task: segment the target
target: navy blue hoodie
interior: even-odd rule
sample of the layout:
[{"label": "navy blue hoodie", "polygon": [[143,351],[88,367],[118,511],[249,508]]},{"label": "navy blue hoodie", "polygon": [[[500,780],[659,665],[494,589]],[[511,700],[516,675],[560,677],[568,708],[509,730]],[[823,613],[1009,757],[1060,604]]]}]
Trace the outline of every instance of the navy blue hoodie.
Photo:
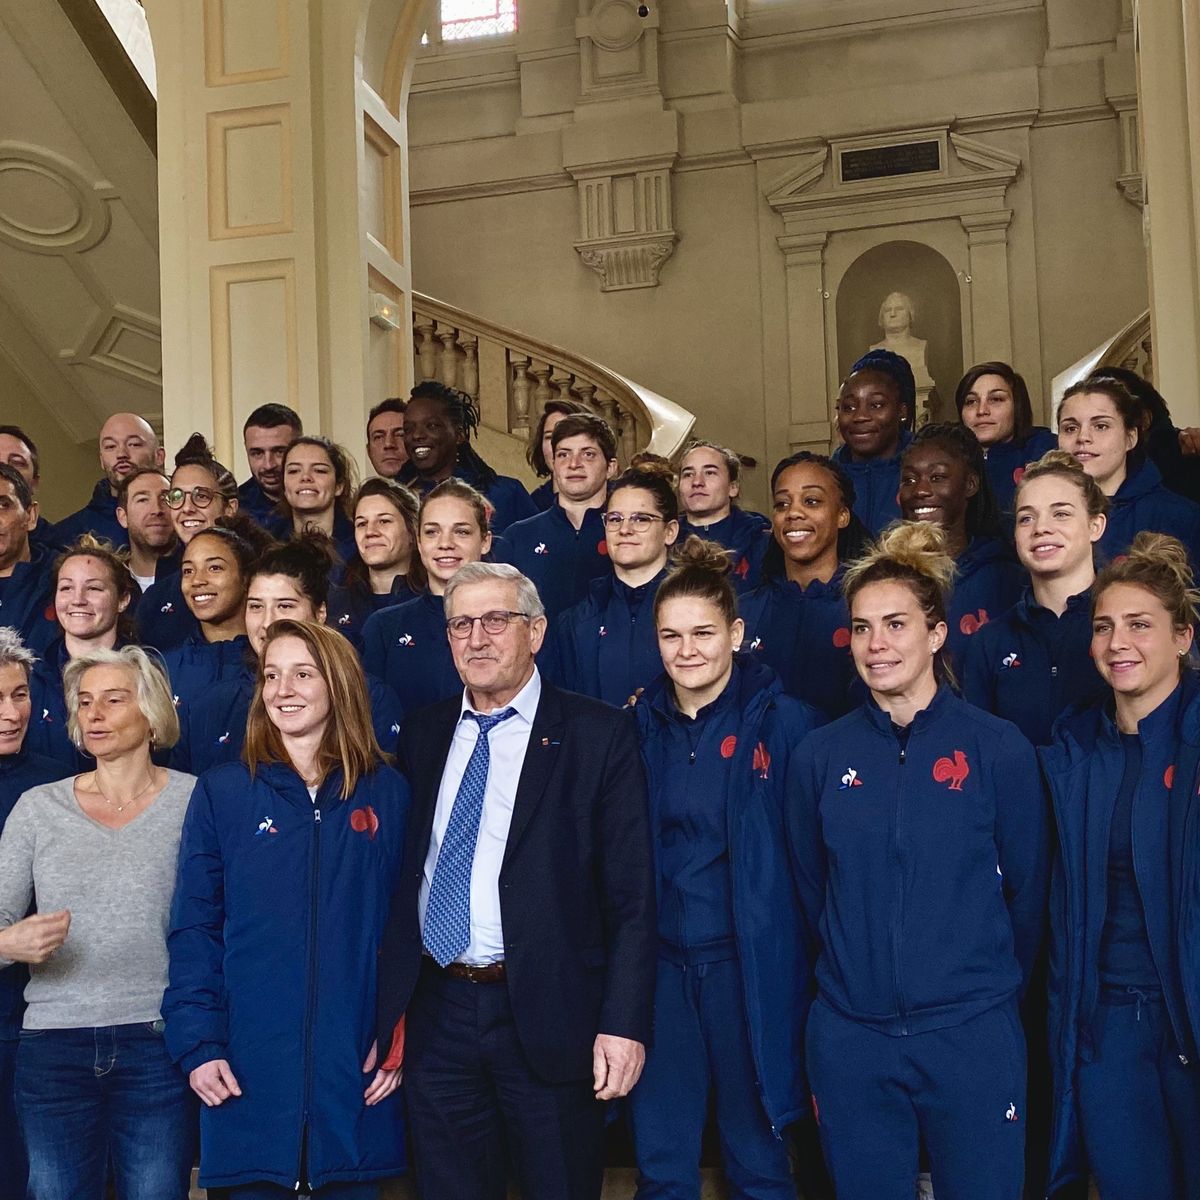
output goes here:
[{"label": "navy blue hoodie", "polygon": [[588,509],[578,531],[559,504],[555,503],[544,512],[510,525],[492,558],[515,566],[534,583],[551,623],[563,612],[584,600],[593,581],[612,572],[600,508]]},{"label": "navy blue hoodie", "polygon": [[646,584],[633,589],[610,575],[594,581],[587,599],[561,615],[554,629],[553,645],[547,660],[546,674],[563,687],[622,707],[638,688],[644,688],[663,671],[654,619],[654,597],[667,572],[665,568]]},{"label": "navy blue hoodie", "polygon": [[195,635],[163,656],[181,725],[186,719],[190,705],[216,683],[241,677],[246,669],[247,662],[253,662],[253,651],[245,635],[222,641],[208,642],[200,635]]},{"label": "navy blue hoodie", "polygon": [[896,456],[859,462],[852,460],[848,446],[842,445],[835,450],[832,457],[850,477],[854,485],[856,499],[852,510],[871,534],[876,537],[888,525],[901,517],[898,499],[901,457],[912,439],[912,434],[902,429]]},{"label": "navy blue hoodie", "polygon": [[238,510],[239,514],[245,515],[264,528],[270,530],[275,523],[277,502],[269,497],[255,478],[252,476],[238,487],[237,492],[239,503]]},{"label": "navy blue hoodie", "polygon": [[30,545],[30,560],[14,563],[11,575],[0,579],[0,625],[7,625],[17,629],[27,647],[40,654],[61,632],[54,610],[52,591],[51,569],[57,554],[43,545]]},{"label": "navy blue hoodie", "polygon": [[1109,561],[1127,552],[1137,533],[1146,530],[1169,534],[1179,539],[1185,546],[1194,569],[1200,569],[1200,506],[1167,489],[1157,466],[1147,458],[1140,467],[1127,477],[1111,500],[1106,528],[1099,542],[1101,553]]},{"label": "navy blue hoodie", "polygon": [[447,637],[443,597],[425,593],[405,603],[381,610],[368,618],[362,632],[364,666],[366,670],[390,686],[396,694],[404,712],[461,694],[464,686],[454,664]]},{"label": "navy blue hoodie", "polygon": [[[56,781],[72,774],[72,770],[51,759],[33,752],[26,744],[17,753],[0,756],[0,832],[20,796],[26,791],[42,784]],[[15,963],[0,971],[0,1041],[11,1041],[17,1038],[21,1027],[24,1009],[24,989],[28,979],[28,968],[22,963]]]},{"label": "navy blue hoodie", "polygon": [[956,560],[956,574],[947,612],[948,630],[947,645],[955,666],[963,662],[969,640],[992,619],[1005,613],[1016,603],[1028,581],[1026,572],[1007,543],[997,538],[974,537]]},{"label": "navy blue hoodie", "polygon": [[1029,587],[1015,606],[979,630],[969,641],[960,674],[963,696],[970,702],[1015,724],[1036,747],[1050,743],[1053,725],[1069,706],[1086,706],[1107,693],[1091,656],[1091,591],[1086,591],[1070,598],[1061,617],[1037,603]]},{"label": "navy blue hoodie", "polygon": [[63,775],[91,770],[93,766],[70,739],[67,727],[67,715],[62,674],[69,659],[62,634],[48,647],[32,670],[30,678],[31,716],[26,737],[28,749],[61,765]]},{"label": "navy blue hoodie", "polygon": [[[492,533],[503,533],[509,525],[536,515],[540,511],[523,485],[515,478],[497,474],[490,486],[485,488],[481,484],[479,475],[468,465],[459,460],[452,471],[453,475],[482,493],[493,507],[490,525]],[[420,479],[411,463],[406,463],[396,479],[415,491],[419,496],[423,497],[435,488],[436,483]]]},{"label": "navy blue hoodie", "polygon": [[1048,451],[1057,448],[1058,443],[1056,434],[1047,428],[1038,426],[1031,429],[1025,440],[1020,443],[1011,440],[993,445],[985,449],[987,474],[1000,511],[1009,515],[1013,514],[1016,488],[1028,463],[1035,461]]},{"label": "navy blue hoodie", "polygon": [[180,645],[190,637],[199,636],[199,623],[189,609],[183,596],[180,571],[177,567],[169,573],[159,576],[138,600],[135,618],[140,642],[164,654]]},{"label": "navy blue hoodie", "polygon": [[[722,851],[730,922],[743,984],[749,1039],[761,1101],[774,1130],[779,1131],[808,1113],[808,1091],[805,1083],[803,1034],[811,986],[810,943],[803,920],[794,869],[797,799],[791,769],[799,744],[820,718],[811,708],[784,694],[778,678],[765,664],[738,655],[725,693],[707,718],[690,724],[712,726],[695,732],[677,710],[666,675],[654,682],[635,708],[648,783],[659,899],[662,904],[665,860]],[[715,847],[699,845],[695,833],[665,812],[667,795],[682,792],[690,802],[710,815],[712,827],[725,835]],[[697,737],[695,754],[689,753],[693,732]]]},{"label": "navy blue hoodie", "polygon": [[116,515],[116,499],[105,476],[96,483],[91,499],[83,508],[61,520],[55,525],[53,539],[58,545],[67,546],[84,533],[93,533],[96,537],[107,539],[116,547],[128,546],[128,534],[126,529],[120,525]]},{"label": "navy blue hoodie", "polygon": [[366,1181],[394,1175],[404,1168],[401,1097],[397,1094],[369,1109],[362,1098],[371,1077],[361,1070],[375,1037],[378,953],[401,863],[410,798],[408,785],[398,773],[384,765],[360,779],[350,799],[341,800],[342,771],[334,770],[311,799],[303,781],[287,764],[265,764],[252,777],[246,765],[232,764],[215,769],[197,782],[183,827],[177,881],[168,936],[169,984],[162,1002],[167,1050],[185,1074],[216,1057],[228,1059],[244,1094],[201,1112],[200,1185],[229,1188],[263,1180],[296,1191],[303,1152],[307,1163],[305,1183],[315,1189],[336,1181]]},{"label": "navy blue hoodie", "polygon": [[[1098,997],[1100,948],[1107,909],[1107,872],[1112,817],[1124,770],[1124,748],[1107,703],[1067,714],[1056,727],[1053,743],[1040,751],[1056,817],[1059,843],[1050,904],[1050,1048],[1054,1074],[1054,1113],[1051,1138],[1050,1192],[1082,1173],[1082,1150],[1074,1086],[1077,1065],[1093,1056],[1092,1022]],[[1190,671],[1169,699],[1138,724],[1144,766],[1132,805],[1133,862],[1152,956],[1162,987],[1176,1052],[1195,1065],[1200,1041],[1200,718],[1200,686]]]},{"label": "navy blue hoodie", "polygon": [[757,586],[762,580],[763,563],[771,541],[771,523],[764,515],[732,505],[729,517],[706,525],[694,523],[681,514],[678,545],[691,533],[703,539],[716,542],[730,551],[733,565],[733,581],[740,590],[747,590]]},{"label": "navy blue hoodie", "polygon": [[901,740],[873,698],[843,718],[810,734],[799,750],[797,803],[801,806],[800,877],[806,912],[822,943],[815,974],[821,996],[844,1017],[896,1037],[957,1025],[1018,995],[1028,981],[1043,938],[1049,869],[1049,812],[1033,748],[1014,726],[974,707],[942,685],[927,708],[917,713]]},{"label": "navy blue hoodie", "polygon": [[850,653],[849,612],[841,588],[842,573],[840,569],[827,584],[815,579],[805,587],[782,578],[770,578],[740,601],[740,608],[746,627],[743,649],[762,658],[780,676],[785,691],[833,717],[843,715],[861,699],[856,670]]}]

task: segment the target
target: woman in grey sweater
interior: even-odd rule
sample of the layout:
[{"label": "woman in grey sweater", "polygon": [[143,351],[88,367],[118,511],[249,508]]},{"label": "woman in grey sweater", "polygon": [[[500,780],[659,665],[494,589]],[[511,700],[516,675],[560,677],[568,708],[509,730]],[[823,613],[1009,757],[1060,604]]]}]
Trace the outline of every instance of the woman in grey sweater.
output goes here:
[{"label": "woman in grey sweater", "polygon": [[[164,672],[138,646],[101,650],[71,660],[63,675],[72,741],[95,759],[95,770],[29,790],[19,799],[0,836],[0,969],[21,961],[31,966],[16,1066],[17,1105],[30,1159],[30,1200],[64,1200],[102,1194],[110,1159],[121,1200],[185,1200],[195,1148],[195,1113],[187,1083],[164,1051],[160,1007],[167,980],[166,934],[182,823],[195,777],[154,766],[150,751],[172,746],[180,729]],[[26,917],[36,895],[37,913]]]}]

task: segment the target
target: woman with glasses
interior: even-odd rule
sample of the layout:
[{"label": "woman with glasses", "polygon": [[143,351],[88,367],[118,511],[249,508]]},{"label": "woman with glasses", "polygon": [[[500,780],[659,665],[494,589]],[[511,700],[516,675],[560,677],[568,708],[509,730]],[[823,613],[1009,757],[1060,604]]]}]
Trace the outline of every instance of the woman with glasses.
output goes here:
[{"label": "woman with glasses", "polygon": [[444,597],[445,585],[464,564],[480,561],[491,549],[490,514],[486,499],[471,486],[452,476],[432,489],[421,501],[417,527],[417,550],[427,578],[427,590],[415,598],[371,615],[363,627],[363,660],[367,670],[394,689],[405,712],[462,693],[462,681],[454,665],[446,636]]},{"label": "woman with glasses", "polygon": [[225,1189],[227,1200],[282,1200],[302,1192],[316,1200],[372,1200],[380,1182],[404,1169],[403,1119],[399,1095],[402,1024],[384,1045],[376,1041],[378,959],[391,899],[399,880],[409,803],[409,785],[387,763],[367,720],[368,700],[361,668],[349,642],[324,625],[285,618],[267,629],[241,762],[219,766],[199,780],[184,826],[169,937],[170,983],[163,1000],[167,1046],[201,1101],[200,1186]]},{"label": "woman with glasses", "polygon": [[649,466],[625,471],[612,483],[604,516],[605,536],[613,572],[593,582],[588,598],[559,616],[547,671],[564,687],[620,706],[658,675],[662,668],[653,621],[654,596],[666,572],[669,551],[679,535],[678,502],[671,469]]},{"label": "woman with glasses", "polygon": [[363,624],[374,612],[406,602],[422,592],[426,584],[426,573],[417,550],[418,537],[419,501],[410,489],[390,479],[373,478],[363,483],[354,498],[353,513],[356,552],[349,561],[341,585],[330,589],[328,623],[360,647]]},{"label": "woman with glasses", "polygon": [[276,531],[284,540],[310,530],[322,532],[333,542],[341,564],[349,563],[356,551],[356,546],[351,504],[357,485],[357,472],[353,460],[343,447],[322,436],[303,435],[293,439],[285,453],[283,468],[283,497],[280,504],[284,527]]},{"label": "woman with glasses", "polygon": [[134,640],[133,606],[140,593],[125,563],[110,544],[85,533],[58,557],[52,572],[52,593],[56,616],[61,632],[34,667],[30,681],[32,716],[28,733],[29,749],[52,758],[71,771],[88,769],[69,733],[62,672],[70,661],[100,649],[116,649]]},{"label": "woman with glasses", "polygon": [[[175,466],[165,498],[181,547],[185,548],[198,533],[215,525],[218,520],[235,515],[238,506],[237,483],[231,471],[216,460],[202,434],[194,433],[175,457]],[[180,644],[189,636],[199,632],[197,622],[184,601],[180,574],[175,572],[156,581],[143,595],[137,606],[136,619],[140,642],[164,652]]]},{"label": "woman with glasses", "polygon": [[[257,673],[271,624],[278,619],[288,619],[329,624],[327,604],[331,591],[329,580],[333,567],[332,548],[323,534],[307,533],[291,541],[269,547],[256,560],[250,570],[245,599],[245,630],[253,654],[243,655],[237,676],[220,680],[192,701],[181,723],[181,735],[171,765],[198,775],[214,766],[240,759]],[[372,723],[378,743],[389,751],[395,744],[401,717],[401,707],[393,690],[373,675],[366,676]]]}]

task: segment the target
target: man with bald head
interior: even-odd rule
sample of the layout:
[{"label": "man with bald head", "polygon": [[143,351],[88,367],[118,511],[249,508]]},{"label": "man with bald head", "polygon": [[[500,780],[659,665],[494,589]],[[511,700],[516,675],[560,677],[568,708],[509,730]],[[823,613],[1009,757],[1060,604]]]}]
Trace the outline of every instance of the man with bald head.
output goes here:
[{"label": "man with bald head", "polygon": [[104,476],[96,485],[91,499],[85,507],[61,521],[55,527],[56,539],[63,545],[69,544],[86,531],[109,540],[115,545],[124,546],[128,541],[127,531],[116,518],[116,502],[118,489],[123,479],[141,467],[161,467],[164,461],[164,452],[153,429],[145,419],[135,413],[116,413],[109,417],[101,429],[99,439],[99,457]]}]

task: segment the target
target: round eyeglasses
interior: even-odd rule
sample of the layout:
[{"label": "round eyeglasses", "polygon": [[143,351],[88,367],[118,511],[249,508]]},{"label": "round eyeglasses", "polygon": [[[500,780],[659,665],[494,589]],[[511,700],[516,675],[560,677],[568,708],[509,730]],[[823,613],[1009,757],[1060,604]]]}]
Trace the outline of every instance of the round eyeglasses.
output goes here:
[{"label": "round eyeglasses", "polygon": [[457,616],[447,620],[446,627],[451,636],[459,640],[469,638],[476,622],[481,623],[484,631],[491,635],[503,634],[513,620],[520,619],[529,620],[529,614],[519,612],[498,610],[488,612],[478,616]]},{"label": "round eyeglasses", "polygon": [[162,492],[162,497],[167,507],[174,510],[182,507],[189,495],[197,508],[208,508],[219,493],[209,488],[201,486],[196,486],[189,489],[173,487]]}]

